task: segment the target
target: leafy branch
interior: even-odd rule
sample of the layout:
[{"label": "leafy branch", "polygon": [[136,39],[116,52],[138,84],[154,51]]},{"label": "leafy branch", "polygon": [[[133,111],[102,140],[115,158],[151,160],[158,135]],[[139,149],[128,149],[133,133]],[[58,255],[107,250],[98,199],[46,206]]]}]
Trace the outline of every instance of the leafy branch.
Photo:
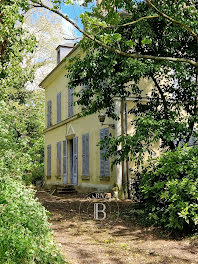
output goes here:
[{"label": "leafy branch", "polygon": [[183,23],[179,21],[175,20],[159,10],[150,0],[146,0],[146,1],[148,4],[150,6],[161,16],[178,25],[179,25],[184,28],[194,37],[197,42],[198,42],[198,35],[191,29],[189,27]]},{"label": "leafy branch", "polygon": [[116,54],[131,58],[138,59],[154,60],[159,61],[169,61],[176,62],[187,63],[195,67],[198,72],[198,62],[195,61],[190,59],[183,58],[167,57],[162,56],[144,55],[142,54],[125,52],[119,49],[117,49],[108,45],[103,42],[79,27],[79,26],[66,15],[65,15],[58,10],[48,6],[41,1],[33,0],[32,2],[33,7],[39,7],[44,8],[58,15],[64,19],[72,25],[87,38],[95,42],[96,43],[112,52],[116,53]]},{"label": "leafy branch", "polygon": [[105,26],[94,24],[92,25],[104,28],[112,28],[123,27],[133,25],[140,22],[141,21],[149,19],[158,18],[161,16],[157,15],[152,15],[154,16],[149,16],[141,17],[141,18],[136,20],[136,21],[129,22],[129,23],[114,25],[109,25]]}]

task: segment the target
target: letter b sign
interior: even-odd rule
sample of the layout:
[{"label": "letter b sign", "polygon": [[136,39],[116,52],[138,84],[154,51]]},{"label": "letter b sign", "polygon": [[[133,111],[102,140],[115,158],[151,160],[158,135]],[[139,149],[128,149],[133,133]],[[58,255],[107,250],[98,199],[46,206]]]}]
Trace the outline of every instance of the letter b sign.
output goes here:
[{"label": "letter b sign", "polygon": [[[94,203],[94,219],[97,220],[102,220],[106,219],[106,214],[105,209],[106,211],[106,205],[102,203]],[[99,218],[99,213],[102,213],[103,215],[103,217],[101,218]]]}]

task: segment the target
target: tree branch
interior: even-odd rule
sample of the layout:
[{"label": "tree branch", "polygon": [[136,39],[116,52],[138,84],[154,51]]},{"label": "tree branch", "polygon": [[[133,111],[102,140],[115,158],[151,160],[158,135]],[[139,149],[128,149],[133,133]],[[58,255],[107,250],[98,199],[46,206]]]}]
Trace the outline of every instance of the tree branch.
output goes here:
[{"label": "tree branch", "polygon": [[123,27],[132,25],[137,23],[143,20],[157,18],[161,17],[158,15],[154,15],[152,16],[146,16],[139,19],[138,20],[123,24],[117,25],[111,25],[105,26],[94,24],[93,25],[104,28],[112,28]]},{"label": "tree branch", "polygon": [[183,23],[179,21],[177,21],[167,15],[162,12],[152,3],[151,2],[150,0],[146,0],[146,1],[148,4],[149,5],[161,16],[176,24],[181,26],[187,30],[194,38],[198,43],[198,35],[186,25]]},{"label": "tree branch", "polygon": [[164,108],[164,112],[167,119],[168,119],[167,110],[168,110],[167,107],[167,103],[166,98],[161,88],[153,74],[152,73],[151,77],[154,83],[156,88],[157,88],[162,100]]},{"label": "tree branch", "polygon": [[33,6],[38,7],[42,7],[60,16],[67,21],[72,25],[80,32],[86,37],[91,40],[110,51],[123,56],[135,59],[147,59],[159,61],[168,61],[186,63],[190,64],[193,66],[197,68],[197,72],[198,70],[198,62],[196,62],[196,61],[184,58],[164,57],[155,56],[149,55],[143,55],[141,54],[124,52],[120,50],[107,45],[103,42],[99,40],[94,36],[81,29],[76,23],[71,20],[68,16],[63,14],[57,10],[53,9],[46,5],[41,2],[38,2],[34,1]]}]

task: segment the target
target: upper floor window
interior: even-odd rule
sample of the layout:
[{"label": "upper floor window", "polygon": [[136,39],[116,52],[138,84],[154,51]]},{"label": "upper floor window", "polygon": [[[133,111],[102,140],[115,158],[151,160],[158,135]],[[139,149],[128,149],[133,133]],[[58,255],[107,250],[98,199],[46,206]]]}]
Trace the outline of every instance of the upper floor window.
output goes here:
[{"label": "upper floor window", "polygon": [[59,64],[60,60],[60,49],[58,49],[57,54],[57,64]]},{"label": "upper floor window", "polygon": [[68,117],[72,117],[73,115],[73,93],[72,89],[68,89]]},{"label": "upper floor window", "polygon": [[86,90],[87,89],[87,85],[83,84],[82,86],[82,90]]},{"label": "upper floor window", "polygon": [[60,91],[57,95],[57,123],[61,122],[61,93]]},{"label": "upper floor window", "polygon": [[47,103],[47,127],[50,127],[52,124],[52,102],[50,99]]}]

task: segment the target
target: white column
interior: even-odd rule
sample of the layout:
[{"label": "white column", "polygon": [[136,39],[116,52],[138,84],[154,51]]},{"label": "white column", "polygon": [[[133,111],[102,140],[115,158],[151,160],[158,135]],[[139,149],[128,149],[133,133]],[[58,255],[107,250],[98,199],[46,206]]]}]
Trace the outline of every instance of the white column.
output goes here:
[{"label": "white column", "polygon": [[[122,168],[121,164],[117,164],[116,166],[115,164],[115,183],[118,185],[119,189],[122,189]],[[120,120],[121,119],[115,121],[115,137],[117,137],[121,135],[121,122]],[[120,119],[120,115],[121,102],[120,100],[115,100],[115,112]],[[121,145],[117,148],[120,149],[121,149]]]}]

